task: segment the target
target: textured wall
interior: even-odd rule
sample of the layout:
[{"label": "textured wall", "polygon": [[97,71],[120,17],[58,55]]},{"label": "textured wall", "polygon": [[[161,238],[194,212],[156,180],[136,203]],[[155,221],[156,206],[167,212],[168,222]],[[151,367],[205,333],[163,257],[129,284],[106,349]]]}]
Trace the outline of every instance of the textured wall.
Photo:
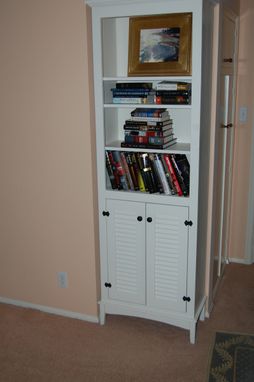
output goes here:
[{"label": "textured wall", "polygon": [[[97,316],[96,275],[96,250],[94,208],[94,180],[92,158],[94,147],[94,134],[91,130],[88,80],[89,76],[87,39],[85,6],[82,0],[1,0],[0,5],[0,44],[1,48],[0,95],[0,175],[1,182],[0,193],[1,208],[0,219],[0,296]],[[58,288],[56,271],[68,271],[69,285],[67,289]]]}]

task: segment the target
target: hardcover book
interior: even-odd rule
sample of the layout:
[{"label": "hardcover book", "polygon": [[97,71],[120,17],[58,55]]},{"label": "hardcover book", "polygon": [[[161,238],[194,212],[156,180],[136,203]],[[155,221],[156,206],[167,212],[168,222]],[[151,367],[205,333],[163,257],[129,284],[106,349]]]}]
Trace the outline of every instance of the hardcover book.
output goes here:
[{"label": "hardcover book", "polygon": [[177,143],[176,142],[177,138],[173,138],[170,142],[163,144],[156,145],[154,144],[136,143],[131,143],[121,142],[121,147],[128,148],[136,148],[149,149],[158,150],[162,149],[166,149]]},{"label": "hardcover book", "polygon": [[166,81],[162,81],[157,84],[156,87],[157,90],[190,90],[191,88],[191,83],[186,82],[182,82],[168,81],[164,80]]}]

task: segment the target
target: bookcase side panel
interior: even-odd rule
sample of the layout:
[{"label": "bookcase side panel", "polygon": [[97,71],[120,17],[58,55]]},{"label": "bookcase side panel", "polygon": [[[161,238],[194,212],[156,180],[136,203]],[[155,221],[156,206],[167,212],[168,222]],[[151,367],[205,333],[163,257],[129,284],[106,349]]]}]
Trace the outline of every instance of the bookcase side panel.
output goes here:
[{"label": "bookcase side panel", "polygon": [[128,33],[129,19],[125,17],[120,17],[118,18],[108,18],[102,19],[102,39],[103,61],[103,77],[114,77],[127,76],[128,56]]},{"label": "bookcase side panel", "polygon": [[[191,167],[190,186],[191,200],[189,212],[189,218],[194,224],[190,227],[189,244],[188,269],[188,273],[192,277],[188,277],[187,286],[188,293],[195,299],[196,293],[196,279],[197,275],[196,271],[197,259],[198,225],[199,192],[199,171],[200,135],[200,130],[205,127],[201,125],[201,83],[202,61],[202,2],[193,10],[192,21],[192,99],[191,122],[191,140],[190,138],[191,150],[190,157]],[[189,315],[193,317],[195,316],[195,300],[192,304],[187,305]]]},{"label": "bookcase side panel", "polygon": [[105,188],[106,188],[104,144],[105,144],[104,131],[103,102],[103,92],[102,79],[103,75],[102,60],[102,29],[101,19],[96,9],[92,9],[92,15],[93,21],[92,25],[93,41],[93,52],[94,82],[95,115],[96,141],[97,180],[98,192],[99,229],[99,238],[100,260],[100,270],[101,292],[101,300],[103,301],[106,297],[106,292],[103,286],[107,278],[107,259],[106,252],[107,234],[105,217],[102,214],[106,207],[105,202]]},{"label": "bookcase side panel", "polygon": [[128,60],[128,54],[129,32],[129,18],[118,18],[116,21],[116,43],[118,48],[117,49],[117,73],[116,71],[117,76],[123,76],[123,77],[127,76]]},{"label": "bookcase side panel", "polygon": [[171,118],[172,116],[174,132],[178,142],[185,143],[190,143],[191,137],[191,109],[183,109],[177,109],[171,106],[171,108],[169,105],[169,111]]},{"label": "bookcase side panel", "polygon": [[106,18],[101,21],[102,29],[102,58],[103,72],[103,76],[115,76],[117,69],[117,55],[116,48],[117,50],[116,35],[116,20],[112,18]]},{"label": "bookcase side panel", "polygon": [[204,3],[203,16],[203,33],[202,71],[201,110],[201,120],[200,141],[199,182],[199,193],[198,236],[203,238],[197,242],[197,268],[196,291],[196,310],[204,295],[206,270],[206,264],[207,238],[208,234],[207,230],[208,224],[209,184],[210,147],[211,145],[211,115],[212,83],[215,79],[212,78],[213,68],[213,33],[214,11],[215,5],[210,2]]}]

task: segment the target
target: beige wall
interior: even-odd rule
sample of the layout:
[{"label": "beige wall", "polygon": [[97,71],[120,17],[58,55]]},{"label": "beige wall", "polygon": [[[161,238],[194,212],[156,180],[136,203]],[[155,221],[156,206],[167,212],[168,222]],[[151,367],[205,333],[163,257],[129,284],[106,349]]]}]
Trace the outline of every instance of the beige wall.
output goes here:
[{"label": "beige wall", "polygon": [[[97,315],[98,266],[97,213],[95,179],[95,133],[89,98],[92,83],[87,81],[91,76],[91,39],[86,30],[86,10],[82,0],[1,0],[0,5],[0,42],[1,46],[0,97],[0,207],[0,297],[4,297],[91,315]],[[247,213],[247,187],[243,187],[249,171],[250,142],[253,118],[250,92],[253,88],[254,53],[248,47],[253,45],[251,39],[254,34],[254,5],[252,0],[241,0],[239,77],[237,111],[240,106],[249,106],[248,123],[236,125],[234,162],[233,197],[230,254],[235,258],[244,256],[245,237]],[[69,286],[66,290],[58,288],[56,274],[59,270],[68,272]],[[232,7],[237,14],[238,1],[223,0],[224,4]]]},{"label": "beige wall", "polygon": [[223,5],[224,6],[229,9],[232,10],[237,16],[239,13],[239,4],[241,0],[220,0],[220,1]]},{"label": "beige wall", "polygon": [[[233,186],[231,223],[230,242],[229,253],[232,258],[244,259],[245,253],[247,221],[249,180],[252,134],[254,119],[253,111],[254,105],[254,75],[253,71],[254,65],[254,52],[253,48],[254,24],[254,4],[253,0],[241,0],[240,5],[240,23],[239,46],[238,81],[236,116],[235,141],[234,151],[233,172]],[[248,118],[246,123],[239,123],[239,110],[242,105],[248,107]]]},{"label": "beige wall", "polygon": [[[0,296],[91,315],[97,315],[96,272],[96,229],[97,223],[94,217],[94,179],[92,161],[94,154],[94,133],[91,129],[88,79],[89,73],[87,58],[91,53],[86,44],[86,34],[85,9],[83,0],[0,0],[0,44],[1,48],[0,95],[0,176],[1,181],[0,194],[1,207],[0,220]],[[68,271],[69,287],[65,290],[57,287],[57,271]]]}]

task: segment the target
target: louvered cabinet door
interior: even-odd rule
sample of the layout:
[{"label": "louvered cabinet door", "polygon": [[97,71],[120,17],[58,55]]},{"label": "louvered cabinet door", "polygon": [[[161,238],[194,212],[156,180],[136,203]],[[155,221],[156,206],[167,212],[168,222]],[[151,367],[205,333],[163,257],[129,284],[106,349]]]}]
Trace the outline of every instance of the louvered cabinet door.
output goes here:
[{"label": "louvered cabinet door", "polygon": [[184,223],[188,218],[188,207],[156,205],[148,204],[147,207],[147,299],[147,303],[150,307],[179,312],[186,312],[186,303],[182,298],[186,296],[187,274],[187,260],[188,228]]},{"label": "louvered cabinet door", "polygon": [[107,233],[108,241],[107,245],[108,253],[108,281],[112,286],[108,288],[109,298],[125,302],[145,304],[145,227],[146,223],[145,216],[145,204],[133,202],[114,200],[107,200],[107,210],[111,213],[107,218]]}]

